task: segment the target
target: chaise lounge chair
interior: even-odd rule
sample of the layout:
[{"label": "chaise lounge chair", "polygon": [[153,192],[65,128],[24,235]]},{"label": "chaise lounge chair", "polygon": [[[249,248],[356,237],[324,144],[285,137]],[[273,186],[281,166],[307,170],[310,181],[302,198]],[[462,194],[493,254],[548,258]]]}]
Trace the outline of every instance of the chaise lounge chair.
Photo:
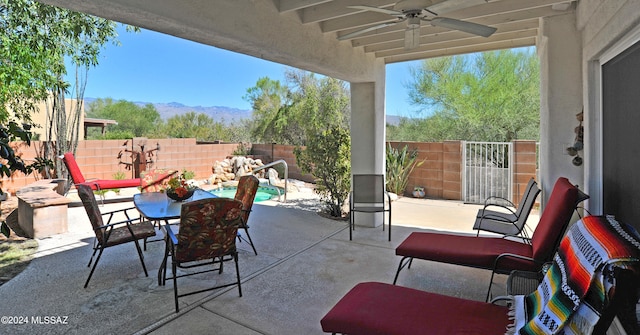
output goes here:
[{"label": "chaise lounge chair", "polygon": [[556,182],[529,244],[519,241],[502,237],[473,236],[425,232],[412,232],[396,249],[396,255],[402,256],[393,284],[396,283],[401,270],[406,266],[410,267],[414,258],[492,270],[487,296],[488,301],[491,291],[491,287],[495,273],[506,274],[513,270],[538,271],[544,263],[550,261],[567,227],[578,202],[587,198],[580,196],[581,192],[565,178],[559,178]]},{"label": "chaise lounge chair", "polygon": [[114,189],[135,187],[139,187],[141,184],[140,178],[116,180],[98,179],[85,179],[74,157],[73,153],[69,152],[64,154],[62,159],[70,175],[74,185],[83,184],[90,186],[92,190],[98,190]]},{"label": "chaise lounge chair", "polygon": [[370,282],[357,284],[322,318],[321,325],[324,332],[356,335],[399,335],[506,334],[549,334],[554,333],[605,334],[615,315],[623,308],[634,305],[638,298],[638,271],[640,252],[640,243],[636,230],[607,217],[587,217],[571,227],[542,282],[534,293],[524,296],[516,296],[508,299],[512,306],[504,306],[453,297],[382,283]]}]

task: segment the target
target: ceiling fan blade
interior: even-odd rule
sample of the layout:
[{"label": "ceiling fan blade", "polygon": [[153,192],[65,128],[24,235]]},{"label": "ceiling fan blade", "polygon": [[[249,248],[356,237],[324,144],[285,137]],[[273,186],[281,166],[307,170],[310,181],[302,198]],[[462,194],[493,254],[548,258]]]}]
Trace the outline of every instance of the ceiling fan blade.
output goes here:
[{"label": "ceiling fan blade", "polygon": [[452,11],[459,10],[478,5],[487,3],[487,0],[447,0],[449,1],[444,1],[431,5],[426,8],[429,12],[440,14],[444,14]]},{"label": "ceiling fan blade", "polygon": [[349,38],[355,37],[368,32],[383,28],[394,25],[400,22],[405,21],[403,20],[399,20],[401,21],[383,23],[378,25],[373,26],[363,29],[352,32],[338,37],[337,39],[341,41],[344,40],[351,39]]},{"label": "ceiling fan blade", "polygon": [[493,27],[455,19],[440,17],[435,17],[435,18],[424,20],[430,22],[430,24],[434,26],[447,28],[461,31],[480,36],[487,37],[491,36],[497,29]]},{"label": "ceiling fan blade", "polygon": [[418,27],[416,28],[407,28],[405,31],[404,48],[407,50],[413,49],[420,45],[420,28]]},{"label": "ceiling fan blade", "polygon": [[348,8],[364,10],[377,12],[394,16],[399,17],[404,17],[404,15],[402,12],[393,10],[375,7],[370,6],[358,5],[356,6],[348,6]]}]

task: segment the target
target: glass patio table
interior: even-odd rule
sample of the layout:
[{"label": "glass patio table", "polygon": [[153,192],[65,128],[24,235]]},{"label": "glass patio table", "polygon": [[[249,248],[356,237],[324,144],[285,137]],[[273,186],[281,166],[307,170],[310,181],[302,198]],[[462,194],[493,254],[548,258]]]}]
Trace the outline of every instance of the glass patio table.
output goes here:
[{"label": "glass patio table", "polygon": [[[192,197],[184,201],[180,202],[171,199],[163,192],[150,192],[135,194],[133,198],[134,205],[141,214],[143,216],[149,220],[154,221],[165,221],[165,225],[170,225],[169,220],[178,219],[180,218],[182,204],[186,202],[210,198],[216,198],[218,197],[209,192],[200,189],[196,189]],[[164,257],[161,265],[158,271],[158,284],[161,284],[162,273],[164,268],[166,267],[166,257]],[[168,241],[166,241],[166,232],[165,234],[165,255],[168,251]]]},{"label": "glass patio table", "polygon": [[157,221],[164,221],[168,224],[170,220],[180,218],[181,207],[184,202],[210,198],[216,198],[216,196],[209,192],[200,189],[196,189],[192,197],[182,202],[175,201],[171,199],[163,192],[150,192],[135,194],[133,198],[134,205],[143,216],[150,220]]}]

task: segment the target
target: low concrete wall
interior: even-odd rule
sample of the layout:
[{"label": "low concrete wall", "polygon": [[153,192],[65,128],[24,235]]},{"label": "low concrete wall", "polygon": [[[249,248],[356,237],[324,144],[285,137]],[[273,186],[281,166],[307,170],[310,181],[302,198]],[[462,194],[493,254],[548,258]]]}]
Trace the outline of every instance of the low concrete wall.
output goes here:
[{"label": "low concrete wall", "polygon": [[68,231],[67,212],[68,205],[71,201],[63,195],[65,179],[55,179],[53,180],[41,180],[33,183],[21,188],[17,191],[18,203],[18,223],[21,229],[31,238],[42,238],[57,234],[64,233]]}]

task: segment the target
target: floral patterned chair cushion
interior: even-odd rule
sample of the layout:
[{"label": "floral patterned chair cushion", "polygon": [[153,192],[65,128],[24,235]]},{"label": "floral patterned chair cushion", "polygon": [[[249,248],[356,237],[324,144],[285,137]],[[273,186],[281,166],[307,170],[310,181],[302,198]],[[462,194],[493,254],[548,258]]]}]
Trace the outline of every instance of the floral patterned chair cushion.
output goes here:
[{"label": "floral patterned chair cushion", "polygon": [[182,205],[180,227],[177,237],[178,243],[175,247],[173,258],[178,262],[187,262],[214,258],[232,254],[236,252],[235,240],[237,230],[241,223],[242,202],[236,200],[224,198],[215,198],[188,202]]},{"label": "floral patterned chair cushion", "polygon": [[245,225],[248,221],[249,215],[258,189],[259,183],[258,178],[252,175],[247,175],[241,177],[238,184],[236,193],[234,199],[241,201],[243,205],[242,213],[243,225]]},{"label": "floral patterned chair cushion", "polygon": [[[174,286],[174,297],[176,314],[179,310],[178,298],[211,290],[237,285],[240,298],[242,294],[238,258],[235,242],[238,228],[241,223],[241,216],[242,202],[227,198],[213,198],[187,202],[182,205],[179,232],[174,234],[175,226],[167,225],[167,247],[164,260],[161,266],[162,276],[161,285],[165,285],[166,279],[172,279]],[[177,278],[214,271],[223,273],[223,263],[233,261],[235,264],[236,278],[235,282],[221,283],[215,282],[216,286],[198,290],[191,290],[185,293],[179,293]],[[177,268],[187,269],[204,266],[209,270],[192,272],[186,271],[178,275]],[[172,277],[166,277],[167,261],[168,256],[172,256]]]},{"label": "floral patterned chair cushion", "polygon": [[167,187],[168,182],[172,176],[176,174],[179,171],[168,169],[153,169],[155,170],[143,171],[140,174],[141,188],[141,192],[159,192],[164,191]]},{"label": "floral patterned chair cushion", "polygon": [[259,185],[259,179],[253,175],[247,175],[240,177],[236,193],[234,198],[242,202],[243,206],[242,211],[242,222],[240,228],[244,229],[246,235],[246,239],[240,234],[238,234],[238,238],[248,242],[257,256],[257,252],[248,230],[249,229],[248,222],[249,217]]}]

